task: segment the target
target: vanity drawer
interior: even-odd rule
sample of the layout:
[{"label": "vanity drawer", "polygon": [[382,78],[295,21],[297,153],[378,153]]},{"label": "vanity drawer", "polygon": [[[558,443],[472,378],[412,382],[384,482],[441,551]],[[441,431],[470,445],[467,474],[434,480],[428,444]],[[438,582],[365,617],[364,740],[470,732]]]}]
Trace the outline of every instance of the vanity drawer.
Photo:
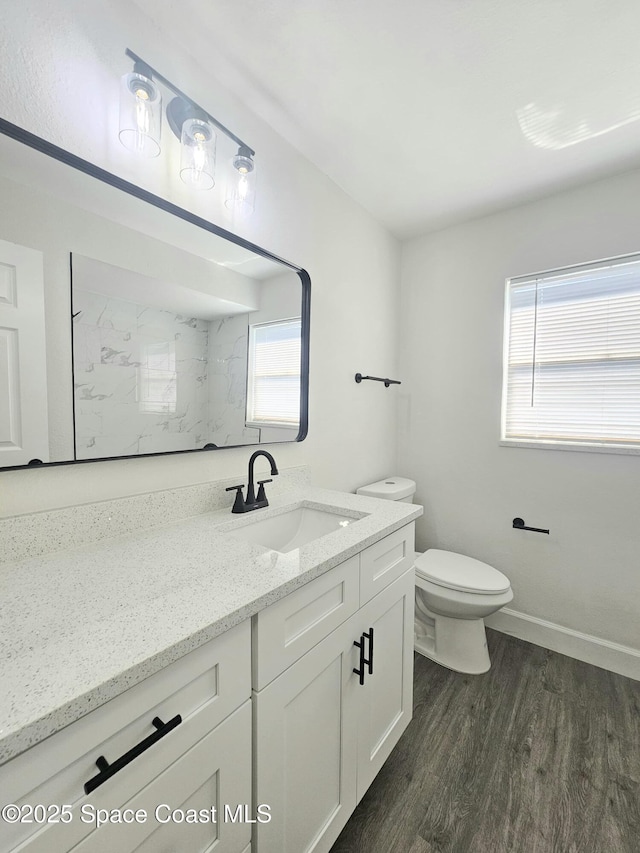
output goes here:
[{"label": "vanity drawer", "polygon": [[301,587],[253,617],[253,682],[255,690],[260,690],[314,646],[357,610],[359,606],[359,556],[357,555]]},{"label": "vanity drawer", "polygon": [[[225,820],[224,805],[251,804],[251,702],[248,700],[213,731],[208,732],[166,769],[150,779],[145,777],[139,766],[131,771],[139,776],[135,795],[115,805],[115,800],[103,796],[90,799],[74,810],[73,822],[39,832],[17,848],[14,853],[148,853],[178,850],[182,853],[200,853],[214,848],[221,853],[242,853],[251,835],[251,824]],[[172,820],[171,816],[177,809],[209,812],[207,818],[192,822]],[[96,816],[105,814],[102,809],[128,814],[127,822],[103,821],[101,826],[97,825]],[[216,808],[215,821],[209,819],[212,805]]]},{"label": "vanity drawer", "polygon": [[360,556],[360,605],[364,604],[371,599],[379,592],[413,566],[415,550],[415,526],[412,522],[364,550]]},{"label": "vanity drawer", "polygon": [[[245,704],[127,803],[126,808],[145,811],[146,820],[127,825],[107,824],[95,831],[73,849],[72,853],[154,853],[160,851],[179,851],[183,853],[198,853],[215,849],[218,853],[244,853],[251,838],[251,824],[242,819],[233,822],[231,817],[240,815],[236,807],[246,805],[241,814],[251,818],[251,704],[248,700]],[[175,809],[178,818],[189,810],[198,816],[198,822],[176,821],[169,818]],[[212,805],[215,809],[215,821],[210,820]],[[230,806],[232,812],[224,813],[225,805]]]},{"label": "vanity drawer", "polygon": [[[250,696],[250,624],[248,620],[197,649],[18,756],[0,768],[0,802],[30,805],[69,804],[76,815],[83,803],[101,803],[100,807],[115,808],[130,798],[176,760],[198,740],[215,727]],[[111,764],[159,730],[151,722],[157,717],[165,724],[179,716],[183,720],[90,794],[85,794],[83,785],[99,773],[96,761],[102,755]],[[57,850],[56,842],[44,840],[43,836],[55,838],[61,829],[72,831],[75,844],[87,831],[75,817],[72,823],[41,826],[36,823],[3,825],[3,851],[13,849],[37,830],[44,849]]]}]

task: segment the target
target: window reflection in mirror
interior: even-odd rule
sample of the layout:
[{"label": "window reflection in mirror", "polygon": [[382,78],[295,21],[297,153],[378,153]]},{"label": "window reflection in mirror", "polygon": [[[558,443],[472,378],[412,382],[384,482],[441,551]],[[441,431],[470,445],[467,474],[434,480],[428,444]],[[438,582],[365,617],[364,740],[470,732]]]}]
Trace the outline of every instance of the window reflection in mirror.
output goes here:
[{"label": "window reflection in mirror", "polygon": [[[300,417],[300,391],[301,329],[300,317],[288,319],[278,319],[265,323],[252,324],[249,328],[249,337],[247,379],[247,423],[257,427],[273,427],[298,428]],[[281,305],[280,313],[286,312],[285,306]]]}]

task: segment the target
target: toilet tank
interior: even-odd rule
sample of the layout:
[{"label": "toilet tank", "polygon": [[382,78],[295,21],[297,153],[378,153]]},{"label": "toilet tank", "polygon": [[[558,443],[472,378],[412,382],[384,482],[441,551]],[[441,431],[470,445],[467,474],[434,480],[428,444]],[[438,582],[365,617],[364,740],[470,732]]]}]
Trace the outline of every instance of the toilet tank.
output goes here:
[{"label": "toilet tank", "polygon": [[392,476],[384,479],[371,484],[360,487],[356,490],[356,494],[389,500],[413,503],[413,498],[416,491],[416,482],[407,478]]}]

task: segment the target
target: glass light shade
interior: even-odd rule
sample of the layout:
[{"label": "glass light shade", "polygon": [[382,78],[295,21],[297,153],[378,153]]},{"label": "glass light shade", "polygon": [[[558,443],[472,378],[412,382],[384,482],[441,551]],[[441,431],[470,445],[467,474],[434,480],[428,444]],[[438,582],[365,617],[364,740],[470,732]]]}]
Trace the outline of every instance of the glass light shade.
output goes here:
[{"label": "glass light shade", "polygon": [[255,181],[256,175],[255,164],[252,157],[239,152],[232,160],[232,173],[225,204],[228,208],[245,215],[251,214],[255,207]]},{"label": "glass light shade", "polygon": [[185,120],[182,126],[181,143],[181,155],[180,176],[184,183],[193,188],[207,190],[214,186],[215,176],[216,135],[210,125],[206,121],[191,118]]},{"label": "glass light shade", "polygon": [[121,77],[119,138],[124,147],[141,156],[148,157],[157,157],[160,152],[160,143],[162,112],[161,96],[158,88],[152,80],[140,73],[132,72]]}]

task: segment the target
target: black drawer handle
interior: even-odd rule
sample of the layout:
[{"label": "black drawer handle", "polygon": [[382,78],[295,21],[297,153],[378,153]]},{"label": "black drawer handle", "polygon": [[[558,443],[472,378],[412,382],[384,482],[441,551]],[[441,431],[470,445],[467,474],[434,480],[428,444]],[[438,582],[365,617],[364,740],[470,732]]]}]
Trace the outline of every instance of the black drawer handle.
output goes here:
[{"label": "black drawer handle", "polygon": [[365,669],[364,646],[364,634],[361,634],[360,641],[354,641],[353,645],[359,648],[360,651],[359,656],[359,669],[353,668],[352,672],[359,676],[359,684],[364,686]]},{"label": "black drawer handle", "polygon": [[362,664],[368,665],[368,674],[371,675],[373,674],[373,640],[374,630],[372,626],[369,631],[363,633],[363,638],[366,637],[369,641],[369,649],[368,658],[363,657]]},{"label": "black drawer handle", "polygon": [[85,794],[89,794],[154,744],[179,725],[182,721],[181,715],[177,715],[166,723],[156,716],[151,722],[157,730],[139,743],[111,764],[107,760],[104,756],[100,756],[95,762],[100,772],[84,784]]}]

